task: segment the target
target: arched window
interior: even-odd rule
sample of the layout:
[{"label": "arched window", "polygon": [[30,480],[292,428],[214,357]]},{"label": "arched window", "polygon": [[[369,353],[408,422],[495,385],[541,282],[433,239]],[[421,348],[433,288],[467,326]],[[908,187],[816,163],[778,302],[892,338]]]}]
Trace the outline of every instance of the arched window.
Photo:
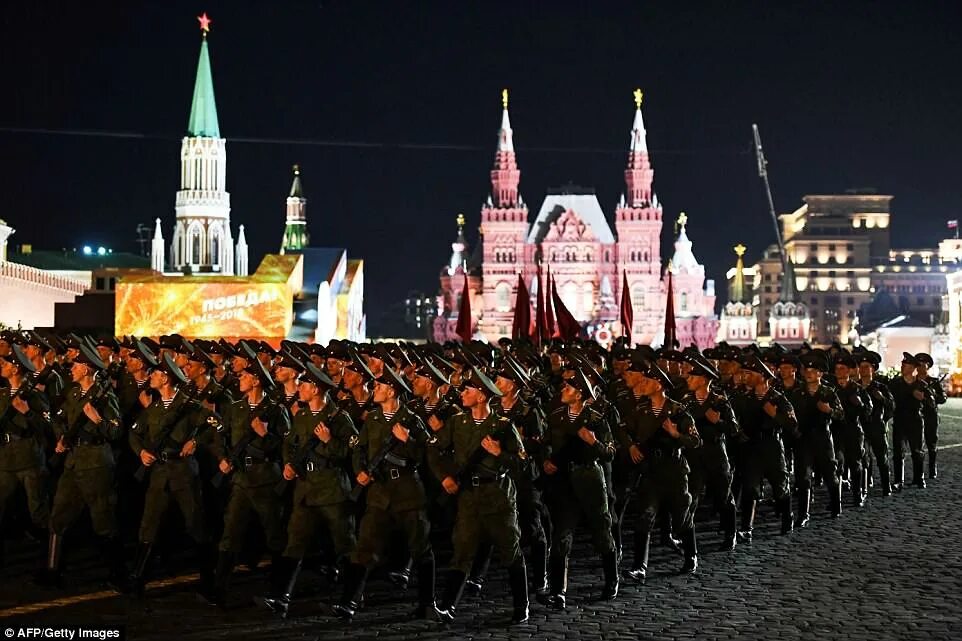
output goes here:
[{"label": "arched window", "polygon": [[636,284],[631,291],[631,300],[634,307],[645,307],[645,291],[644,286],[640,284]]},{"label": "arched window", "polygon": [[611,261],[610,256],[610,252],[609,250],[605,250],[604,255],[604,259],[606,263],[607,263]]},{"label": "arched window", "polygon": [[200,264],[202,261],[202,252],[201,231],[198,225],[191,228],[189,239],[189,245],[190,250],[188,262],[192,264]]},{"label": "arched window", "polygon": [[511,286],[506,282],[500,282],[495,289],[496,307],[497,311],[502,312],[510,311],[511,307],[511,303],[510,299],[511,295]]},{"label": "arched window", "polygon": [[211,264],[214,266],[220,266],[220,253],[221,249],[220,234],[218,230],[213,230],[211,238]]},{"label": "arched window", "polygon": [[643,262],[650,262],[649,256],[649,252],[647,251],[645,251],[643,257]]}]

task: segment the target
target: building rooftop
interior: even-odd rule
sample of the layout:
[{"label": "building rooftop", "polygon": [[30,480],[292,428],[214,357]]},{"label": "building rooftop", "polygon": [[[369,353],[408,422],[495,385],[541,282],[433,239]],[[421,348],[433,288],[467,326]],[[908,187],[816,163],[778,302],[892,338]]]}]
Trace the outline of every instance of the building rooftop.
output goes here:
[{"label": "building rooftop", "polygon": [[128,268],[150,268],[150,258],[137,254],[122,252],[106,252],[102,254],[92,247],[87,254],[84,249],[38,250],[31,250],[23,251],[21,247],[16,251],[8,250],[7,260],[39,269],[51,270],[90,271],[98,269],[111,268],[117,269]]}]

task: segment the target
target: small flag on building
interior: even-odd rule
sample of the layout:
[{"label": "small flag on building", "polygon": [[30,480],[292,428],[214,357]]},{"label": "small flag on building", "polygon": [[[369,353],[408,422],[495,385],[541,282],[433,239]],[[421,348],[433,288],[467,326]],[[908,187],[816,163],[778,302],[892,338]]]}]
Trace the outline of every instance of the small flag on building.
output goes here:
[{"label": "small flag on building", "polygon": [[957,229],[958,227],[958,220],[956,219],[954,220],[948,220],[947,223],[947,227],[950,229]]}]

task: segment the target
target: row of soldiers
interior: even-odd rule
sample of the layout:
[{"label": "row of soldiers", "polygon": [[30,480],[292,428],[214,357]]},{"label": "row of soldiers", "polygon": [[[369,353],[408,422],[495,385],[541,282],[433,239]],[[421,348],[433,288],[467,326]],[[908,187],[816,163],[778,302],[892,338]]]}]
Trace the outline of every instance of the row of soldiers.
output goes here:
[{"label": "row of soldiers", "polygon": [[[929,478],[936,478],[937,407],[946,400],[927,354],[904,354],[900,375],[888,381],[879,375],[880,355],[866,351],[765,348],[662,349],[616,344],[610,352],[591,342],[553,343],[540,348],[526,342],[450,344],[357,344],[334,340],[328,347],[284,341],[279,349],[259,341],[191,341],[182,337],[103,339],[6,331],[0,337],[0,514],[23,487],[32,530],[49,542],[41,583],[60,584],[64,536],[86,509],[101,544],[111,586],[140,596],[169,510],[176,509],[196,547],[201,595],[212,604],[225,605],[235,564],[257,529],[271,555],[270,589],[257,602],[286,617],[304,560],[321,549],[342,590],[329,611],[349,621],[361,605],[370,570],[391,561],[388,577],[399,586],[418,585],[414,616],[452,622],[465,592],[480,592],[493,554],[508,571],[515,624],[528,620],[530,588],[543,606],[564,610],[574,533],[583,522],[603,565],[602,599],[616,599],[622,580],[645,583],[653,530],[684,557],[681,573],[694,573],[699,565],[694,513],[705,498],[720,520],[724,550],[751,539],[757,506],[768,480],[783,534],[809,524],[812,487],[825,486],[832,516],[839,517],[846,483],[856,506],[864,505],[877,467],[882,496],[902,489],[905,443],[911,454],[914,486],[924,487],[925,445],[929,453]],[[438,601],[431,531],[443,522],[452,524],[453,557]],[[623,562],[622,525],[633,502],[637,516],[630,566]],[[128,565],[121,536],[120,519],[136,519],[136,554]],[[390,559],[389,541],[401,541],[401,560]]]}]

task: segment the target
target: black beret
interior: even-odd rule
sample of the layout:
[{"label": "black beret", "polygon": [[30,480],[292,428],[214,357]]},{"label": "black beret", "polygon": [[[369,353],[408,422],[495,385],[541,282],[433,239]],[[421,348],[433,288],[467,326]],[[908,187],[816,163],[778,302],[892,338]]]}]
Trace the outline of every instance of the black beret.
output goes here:
[{"label": "black beret", "polygon": [[907,352],[903,352],[902,363],[907,363],[916,366],[920,365],[920,361],[912,354]]}]

